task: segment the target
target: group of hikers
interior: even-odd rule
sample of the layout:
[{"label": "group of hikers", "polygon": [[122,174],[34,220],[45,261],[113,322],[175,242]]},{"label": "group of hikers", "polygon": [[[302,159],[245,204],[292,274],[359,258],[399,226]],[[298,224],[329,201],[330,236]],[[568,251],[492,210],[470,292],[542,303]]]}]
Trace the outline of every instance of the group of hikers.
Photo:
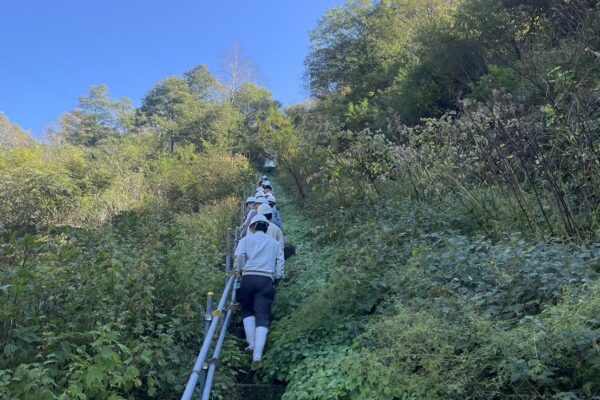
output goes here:
[{"label": "group of hikers", "polygon": [[240,240],[236,248],[234,262],[235,271],[241,276],[241,283],[237,291],[237,298],[240,304],[247,344],[246,351],[252,353],[253,362],[261,361],[269,329],[271,307],[274,300],[275,289],[283,277],[285,267],[283,225],[271,184],[267,176],[263,176],[259,182],[254,196],[248,197],[245,202],[245,216],[241,231]]}]

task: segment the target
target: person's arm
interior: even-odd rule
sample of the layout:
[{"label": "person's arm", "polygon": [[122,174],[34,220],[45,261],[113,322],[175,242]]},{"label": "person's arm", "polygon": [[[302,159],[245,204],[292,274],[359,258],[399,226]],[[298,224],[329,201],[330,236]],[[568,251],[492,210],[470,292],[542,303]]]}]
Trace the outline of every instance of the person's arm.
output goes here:
[{"label": "person's arm", "polygon": [[234,255],[234,268],[235,272],[239,274],[242,270],[244,266],[246,257],[245,250],[245,240],[240,240],[236,248]]},{"label": "person's arm", "polygon": [[256,215],[256,213],[254,210],[250,210],[247,215],[241,230],[240,237],[241,238],[245,237],[247,233],[251,220],[254,215]]},{"label": "person's arm", "polygon": [[245,221],[240,231],[240,238],[244,238],[245,237],[247,233],[248,225]]}]

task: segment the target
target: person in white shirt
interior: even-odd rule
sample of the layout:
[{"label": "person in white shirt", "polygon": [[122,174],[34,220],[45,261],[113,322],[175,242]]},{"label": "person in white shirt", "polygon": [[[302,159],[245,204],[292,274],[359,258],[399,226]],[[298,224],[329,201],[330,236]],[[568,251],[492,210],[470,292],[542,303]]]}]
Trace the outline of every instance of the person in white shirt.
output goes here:
[{"label": "person in white shirt", "polygon": [[277,208],[275,196],[271,193],[265,196],[267,200],[269,205],[273,210],[273,216],[271,222],[276,225],[283,231],[283,224],[282,222],[280,213]]},{"label": "person in white shirt", "polygon": [[240,230],[241,235],[239,236],[242,238],[247,235],[249,226],[252,219],[256,214],[257,216],[257,211],[258,207],[262,204],[266,204],[268,203],[265,197],[255,197],[254,209],[250,209],[247,214],[244,222]]},{"label": "person in white shirt", "polygon": [[275,287],[284,276],[285,262],[283,251],[278,242],[266,234],[269,223],[263,215],[257,215],[251,219],[249,234],[240,240],[236,249],[234,265],[237,273],[242,275],[241,285],[237,290],[237,296],[242,311],[244,328],[248,344],[247,351],[253,352],[253,362],[261,361],[269,329],[271,307],[274,299]]},{"label": "person in white shirt", "polygon": [[251,196],[247,198],[245,204],[245,211],[244,215],[247,216],[250,211],[256,209],[255,204],[256,200],[255,197]]},{"label": "person in white shirt", "polygon": [[276,224],[272,220],[274,211],[269,205],[265,204],[261,204],[258,209],[257,212],[258,215],[264,215],[269,222],[268,230],[267,230],[266,234],[274,239],[278,241],[282,249],[284,249],[284,237],[282,232]]},{"label": "person in white shirt", "polygon": [[273,190],[272,185],[270,181],[264,181],[262,184],[262,188],[265,194],[265,196],[270,193],[273,193]]}]

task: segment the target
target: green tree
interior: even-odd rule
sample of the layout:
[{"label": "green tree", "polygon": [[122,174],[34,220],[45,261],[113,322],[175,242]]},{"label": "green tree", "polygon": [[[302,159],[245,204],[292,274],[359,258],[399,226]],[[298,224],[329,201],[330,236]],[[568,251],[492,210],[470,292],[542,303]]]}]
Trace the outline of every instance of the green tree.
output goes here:
[{"label": "green tree", "polygon": [[149,118],[159,118],[162,120],[169,120],[174,121],[182,118],[186,118],[189,110],[194,108],[195,104],[195,99],[186,81],[178,77],[171,77],[161,81],[145,95],[142,101],[142,105],[139,111]]},{"label": "green tree", "polygon": [[184,73],[184,80],[188,87],[191,93],[195,96],[196,100],[202,101],[206,101],[214,99],[218,85],[217,81],[210,73],[206,65],[199,65],[189,70]]},{"label": "green tree", "polygon": [[239,126],[242,121],[239,111],[228,102],[219,102],[216,95],[220,87],[216,81],[210,74],[205,66],[201,65],[186,72],[183,78],[171,77],[159,82],[144,98],[138,113],[138,127],[150,126],[155,128],[160,140],[166,148],[193,144],[198,149],[202,149],[205,143],[217,144],[222,147],[230,147],[232,142],[238,142],[232,135],[240,131]]},{"label": "green tree", "polygon": [[231,102],[234,111],[239,115],[240,123],[232,135],[233,145],[235,150],[247,155],[253,161],[258,161],[264,156],[264,152],[257,141],[257,136],[259,132],[259,122],[269,110],[273,108],[277,109],[282,106],[278,101],[274,100],[272,94],[268,89],[260,87],[251,83],[244,83],[239,89]]},{"label": "green tree", "polygon": [[165,147],[173,147],[175,143],[199,143],[193,137],[195,133],[192,128],[200,115],[201,102],[198,98],[198,94],[193,93],[186,81],[178,77],[170,77],[158,83],[142,100],[142,105],[139,110],[138,125],[149,125],[156,128],[160,139]]},{"label": "green tree", "polygon": [[109,91],[106,85],[90,87],[88,95],[79,98],[79,108],[66,114],[61,119],[61,130],[58,135],[63,137],[67,142],[76,145],[91,147],[96,145],[108,138],[124,134],[131,128],[133,115],[132,102],[125,97],[113,101],[109,96]]},{"label": "green tree", "polygon": [[[409,99],[415,93],[414,86],[421,86],[423,78],[435,84],[425,85],[426,89],[435,89],[434,93],[415,94],[418,96],[434,97],[445,90],[453,97],[456,91],[452,88],[446,88],[447,82],[431,75],[436,71],[433,61],[421,68],[421,59],[428,56],[425,40],[429,38],[424,27],[449,23],[462,0],[435,0],[426,2],[418,0],[388,0],[377,2],[353,0],[325,15],[311,35],[312,48],[305,62],[308,85],[314,97],[323,101],[320,105],[337,117],[339,123],[346,129],[385,126],[386,122],[370,113],[370,117],[357,122],[356,113],[347,111],[367,102],[381,109],[391,108],[401,113],[406,107],[402,100],[412,107],[418,106],[418,116],[435,114],[436,107],[430,105],[431,101]],[[445,53],[449,56],[454,55],[451,66],[455,71],[454,64],[460,63],[464,54],[470,54],[471,47],[463,49],[458,43]],[[414,78],[409,72],[416,68]],[[443,64],[444,59],[433,58]],[[452,77],[462,75],[451,72]]]},{"label": "green tree", "polygon": [[371,9],[369,0],[353,0],[338,8],[331,10],[320,20],[317,28],[311,32],[310,38],[312,43],[310,53],[305,61],[307,82],[312,95],[319,98],[340,90],[351,85],[359,72],[361,61],[367,53],[365,37],[366,21]]}]

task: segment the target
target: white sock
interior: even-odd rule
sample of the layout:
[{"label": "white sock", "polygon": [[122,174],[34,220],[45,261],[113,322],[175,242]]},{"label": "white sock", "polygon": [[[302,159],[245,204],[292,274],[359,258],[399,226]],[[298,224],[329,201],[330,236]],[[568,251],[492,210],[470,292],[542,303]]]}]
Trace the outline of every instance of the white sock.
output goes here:
[{"label": "white sock", "polygon": [[253,355],[253,360],[254,362],[262,360],[263,351],[265,346],[269,329],[265,327],[257,326],[255,333],[255,345]]},{"label": "white sock", "polygon": [[252,316],[243,319],[243,323],[247,342],[249,348],[254,348],[255,342],[255,318],[256,317]]}]

